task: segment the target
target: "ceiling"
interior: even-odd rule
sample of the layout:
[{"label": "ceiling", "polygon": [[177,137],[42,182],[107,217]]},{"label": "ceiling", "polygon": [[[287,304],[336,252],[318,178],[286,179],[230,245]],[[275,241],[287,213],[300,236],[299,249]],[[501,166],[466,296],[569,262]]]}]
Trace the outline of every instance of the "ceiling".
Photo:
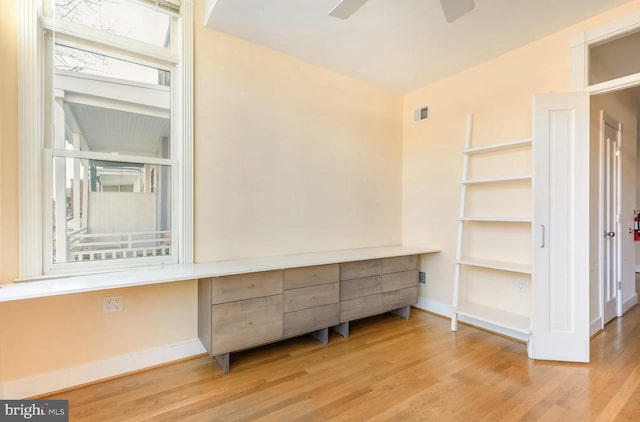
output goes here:
[{"label": "ceiling", "polygon": [[207,12],[206,23],[208,27],[251,41],[325,68],[402,93],[409,92],[454,73],[483,62],[508,51],[628,1],[623,0],[477,0],[474,11],[451,23],[446,22],[439,0],[369,0],[346,21],[326,15],[337,4],[337,0],[207,0]]}]

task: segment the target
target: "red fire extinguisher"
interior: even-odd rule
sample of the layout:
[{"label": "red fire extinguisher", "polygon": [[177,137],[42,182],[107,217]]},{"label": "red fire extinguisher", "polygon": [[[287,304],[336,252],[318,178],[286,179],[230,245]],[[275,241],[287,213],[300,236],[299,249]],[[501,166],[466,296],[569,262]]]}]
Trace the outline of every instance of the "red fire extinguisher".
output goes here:
[{"label": "red fire extinguisher", "polygon": [[634,221],[634,241],[640,241],[640,213],[639,213],[635,216]]}]

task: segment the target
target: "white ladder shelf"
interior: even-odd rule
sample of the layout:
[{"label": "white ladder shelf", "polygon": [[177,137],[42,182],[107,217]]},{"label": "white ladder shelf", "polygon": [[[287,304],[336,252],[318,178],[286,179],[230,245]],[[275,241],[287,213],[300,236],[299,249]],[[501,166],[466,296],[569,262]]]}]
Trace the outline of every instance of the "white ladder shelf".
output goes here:
[{"label": "white ladder shelf", "polygon": [[453,304],[451,326],[451,331],[457,331],[459,316],[465,316],[527,336],[530,330],[529,318],[525,316],[482,305],[469,303],[461,305],[460,301],[461,277],[462,267],[466,266],[531,275],[532,271],[531,265],[502,261],[471,259],[462,257],[465,225],[469,222],[521,224],[531,224],[531,219],[524,218],[488,217],[475,217],[466,215],[467,186],[473,185],[523,181],[531,181],[533,177],[529,174],[523,174],[511,176],[481,179],[469,179],[469,160],[471,155],[525,147],[531,146],[531,139],[525,139],[475,148],[471,148],[472,117],[471,113],[467,117],[462,171],[458,225],[456,256],[456,264],[454,278]]}]

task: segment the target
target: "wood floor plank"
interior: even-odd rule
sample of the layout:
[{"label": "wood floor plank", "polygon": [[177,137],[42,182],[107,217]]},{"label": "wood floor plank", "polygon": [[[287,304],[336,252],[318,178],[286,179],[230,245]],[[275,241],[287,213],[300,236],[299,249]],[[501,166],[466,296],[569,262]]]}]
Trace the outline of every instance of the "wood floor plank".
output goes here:
[{"label": "wood floor plank", "polygon": [[591,341],[591,364],[534,361],[527,358],[525,344],[463,325],[456,333],[449,331],[449,320],[414,310],[410,321],[391,315],[382,315],[353,322],[348,339],[331,332],[329,344],[325,346],[305,336],[234,354],[231,359],[231,373],[224,375],[211,357],[200,357],[52,395],[49,399],[69,399],[71,421],[365,421],[431,420],[444,421],[473,420],[635,420],[640,414],[640,310],[636,306],[623,318],[615,320]]}]

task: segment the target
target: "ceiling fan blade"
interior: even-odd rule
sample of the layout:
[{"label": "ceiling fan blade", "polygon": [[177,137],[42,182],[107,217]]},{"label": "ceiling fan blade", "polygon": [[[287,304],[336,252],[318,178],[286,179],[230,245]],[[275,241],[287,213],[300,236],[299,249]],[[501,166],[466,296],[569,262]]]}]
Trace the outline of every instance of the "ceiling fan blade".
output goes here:
[{"label": "ceiling fan blade", "polygon": [[474,0],[440,0],[447,22],[450,23],[454,21],[463,16],[475,8]]},{"label": "ceiling fan blade", "polygon": [[363,5],[369,0],[341,0],[329,13],[329,15],[340,19],[346,19],[350,17],[354,13]]}]

